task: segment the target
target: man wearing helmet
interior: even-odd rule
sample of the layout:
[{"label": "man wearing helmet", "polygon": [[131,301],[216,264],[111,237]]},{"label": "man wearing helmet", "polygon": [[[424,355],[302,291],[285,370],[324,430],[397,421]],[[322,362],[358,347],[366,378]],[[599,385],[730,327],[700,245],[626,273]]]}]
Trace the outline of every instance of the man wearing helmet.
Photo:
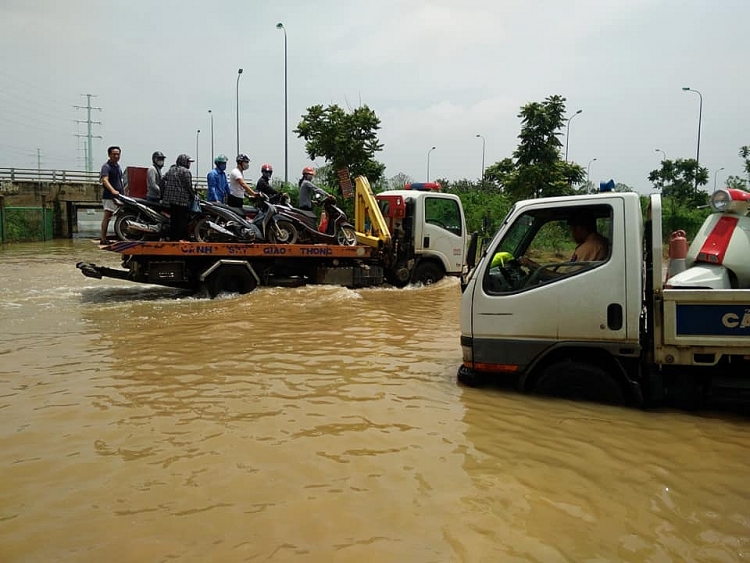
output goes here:
[{"label": "man wearing helmet", "polygon": [[161,171],[165,162],[165,156],[161,151],[157,151],[152,154],[152,165],[147,172],[147,194],[146,198],[148,201],[158,203],[161,199],[161,190],[159,185],[162,175]]},{"label": "man wearing helmet", "polygon": [[315,175],[315,169],[309,166],[302,169],[302,177],[299,181],[299,208],[306,211],[312,211],[312,196],[314,192],[324,197],[329,197],[330,195],[312,182],[312,179]]},{"label": "man wearing helmet", "polygon": [[254,197],[258,194],[248,185],[244,179],[244,171],[248,169],[250,160],[246,154],[242,153],[236,157],[237,167],[230,172],[229,179],[229,194],[227,198],[227,204],[232,207],[242,208],[245,194],[247,194],[251,197]]},{"label": "man wearing helmet", "polygon": [[271,164],[263,164],[261,168],[261,176],[258,181],[255,188],[257,192],[261,192],[267,195],[274,203],[280,194],[280,193],[271,186],[271,178],[273,171]]},{"label": "man wearing helmet", "polygon": [[170,206],[170,240],[174,241],[187,240],[189,236],[189,231],[188,227],[190,206],[195,197],[195,193],[192,182],[192,175],[189,169],[193,159],[184,153],[177,157],[176,162],[164,175],[161,182],[162,192],[162,202]]},{"label": "man wearing helmet", "polygon": [[224,203],[229,193],[229,187],[225,171],[228,159],[225,155],[221,154],[214,159],[215,167],[207,175],[207,183],[208,187],[207,196],[207,200],[217,202]]}]

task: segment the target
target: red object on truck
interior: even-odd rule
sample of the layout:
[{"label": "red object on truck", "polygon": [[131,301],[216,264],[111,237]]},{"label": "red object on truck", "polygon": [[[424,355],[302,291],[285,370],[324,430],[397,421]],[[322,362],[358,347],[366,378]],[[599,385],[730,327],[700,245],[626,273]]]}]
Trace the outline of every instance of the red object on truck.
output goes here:
[{"label": "red object on truck", "polygon": [[146,198],[147,192],[147,167],[138,167],[128,166],[125,171],[125,182],[128,189],[128,192],[131,197]]}]

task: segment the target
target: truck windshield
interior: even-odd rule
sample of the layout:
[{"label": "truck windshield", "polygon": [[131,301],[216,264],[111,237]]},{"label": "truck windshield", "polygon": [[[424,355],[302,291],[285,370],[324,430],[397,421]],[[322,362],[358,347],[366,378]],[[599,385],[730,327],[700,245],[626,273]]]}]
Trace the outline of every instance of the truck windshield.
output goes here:
[{"label": "truck windshield", "polygon": [[535,209],[518,216],[508,228],[495,248],[490,250],[491,254],[490,267],[486,270],[484,284],[485,290],[491,293],[513,292],[563,279],[598,266],[609,259],[610,249],[612,208],[606,205]]}]

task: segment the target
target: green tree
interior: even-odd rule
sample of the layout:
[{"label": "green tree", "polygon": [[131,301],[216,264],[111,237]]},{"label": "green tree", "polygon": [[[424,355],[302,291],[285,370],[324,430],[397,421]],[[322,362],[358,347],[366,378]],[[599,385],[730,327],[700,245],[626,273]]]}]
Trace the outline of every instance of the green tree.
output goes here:
[{"label": "green tree", "polygon": [[744,170],[747,176],[747,178],[731,175],[726,179],[726,187],[747,190],[750,183],[750,146],[746,145],[741,147],[738,154],[743,161]]},{"label": "green tree", "polygon": [[348,168],[352,177],[362,175],[366,176],[372,185],[376,185],[384,175],[385,166],[374,158],[375,154],[383,149],[383,145],[378,141],[377,132],[380,128],[380,121],[375,112],[365,105],[348,112],[335,104],[327,107],[316,105],[310,107],[294,131],[299,137],[304,139],[306,152],[312,161],[321,156],[331,165],[324,178],[328,185],[338,185],[337,170]]},{"label": "green tree", "polygon": [[572,186],[583,181],[584,171],[580,165],[563,161],[560,157],[561,142],[558,137],[565,121],[565,98],[554,94],[541,102],[532,102],[523,106],[519,115],[522,124],[519,136],[520,141],[511,158],[506,158],[488,167],[485,171],[485,177],[495,189],[500,189],[513,198],[518,199],[563,195],[575,193]]},{"label": "green tree", "polygon": [[392,177],[388,181],[388,189],[396,190],[399,189],[403,189],[406,184],[413,182],[413,179],[409,176],[403,173],[399,173]]},{"label": "green tree", "polygon": [[660,190],[665,198],[673,198],[678,202],[690,207],[705,205],[708,201],[708,194],[704,191],[695,189],[696,184],[704,187],[708,182],[709,174],[707,168],[699,166],[696,159],[678,159],[673,161],[667,160],[662,161],[660,169],[653,170],[649,173],[648,180],[653,183],[654,187]]}]

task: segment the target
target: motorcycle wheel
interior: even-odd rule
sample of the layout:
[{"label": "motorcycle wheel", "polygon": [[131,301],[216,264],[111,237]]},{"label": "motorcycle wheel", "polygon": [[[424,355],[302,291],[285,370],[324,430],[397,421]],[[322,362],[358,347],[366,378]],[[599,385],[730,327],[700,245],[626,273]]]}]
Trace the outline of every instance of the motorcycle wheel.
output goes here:
[{"label": "motorcycle wheel", "polygon": [[284,220],[280,220],[270,227],[268,234],[269,242],[273,244],[295,244],[298,238],[298,232],[294,224],[289,221]]},{"label": "motorcycle wheel", "polygon": [[198,242],[222,242],[225,238],[222,234],[217,232],[210,227],[208,223],[210,221],[219,222],[216,217],[203,217],[196,222],[193,233],[194,239]]},{"label": "motorcycle wheel", "polygon": [[147,235],[145,232],[128,229],[127,221],[138,221],[138,214],[128,211],[118,215],[114,223],[114,232],[119,239],[123,241],[141,241],[146,239]]},{"label": "motorcycle wheel", "polygon": [[339,245],[348,246],[355,246],[357,243],[356,232],[352,227],[348,226],[343,226],[338,228],[336,235],[336,240]]}]

